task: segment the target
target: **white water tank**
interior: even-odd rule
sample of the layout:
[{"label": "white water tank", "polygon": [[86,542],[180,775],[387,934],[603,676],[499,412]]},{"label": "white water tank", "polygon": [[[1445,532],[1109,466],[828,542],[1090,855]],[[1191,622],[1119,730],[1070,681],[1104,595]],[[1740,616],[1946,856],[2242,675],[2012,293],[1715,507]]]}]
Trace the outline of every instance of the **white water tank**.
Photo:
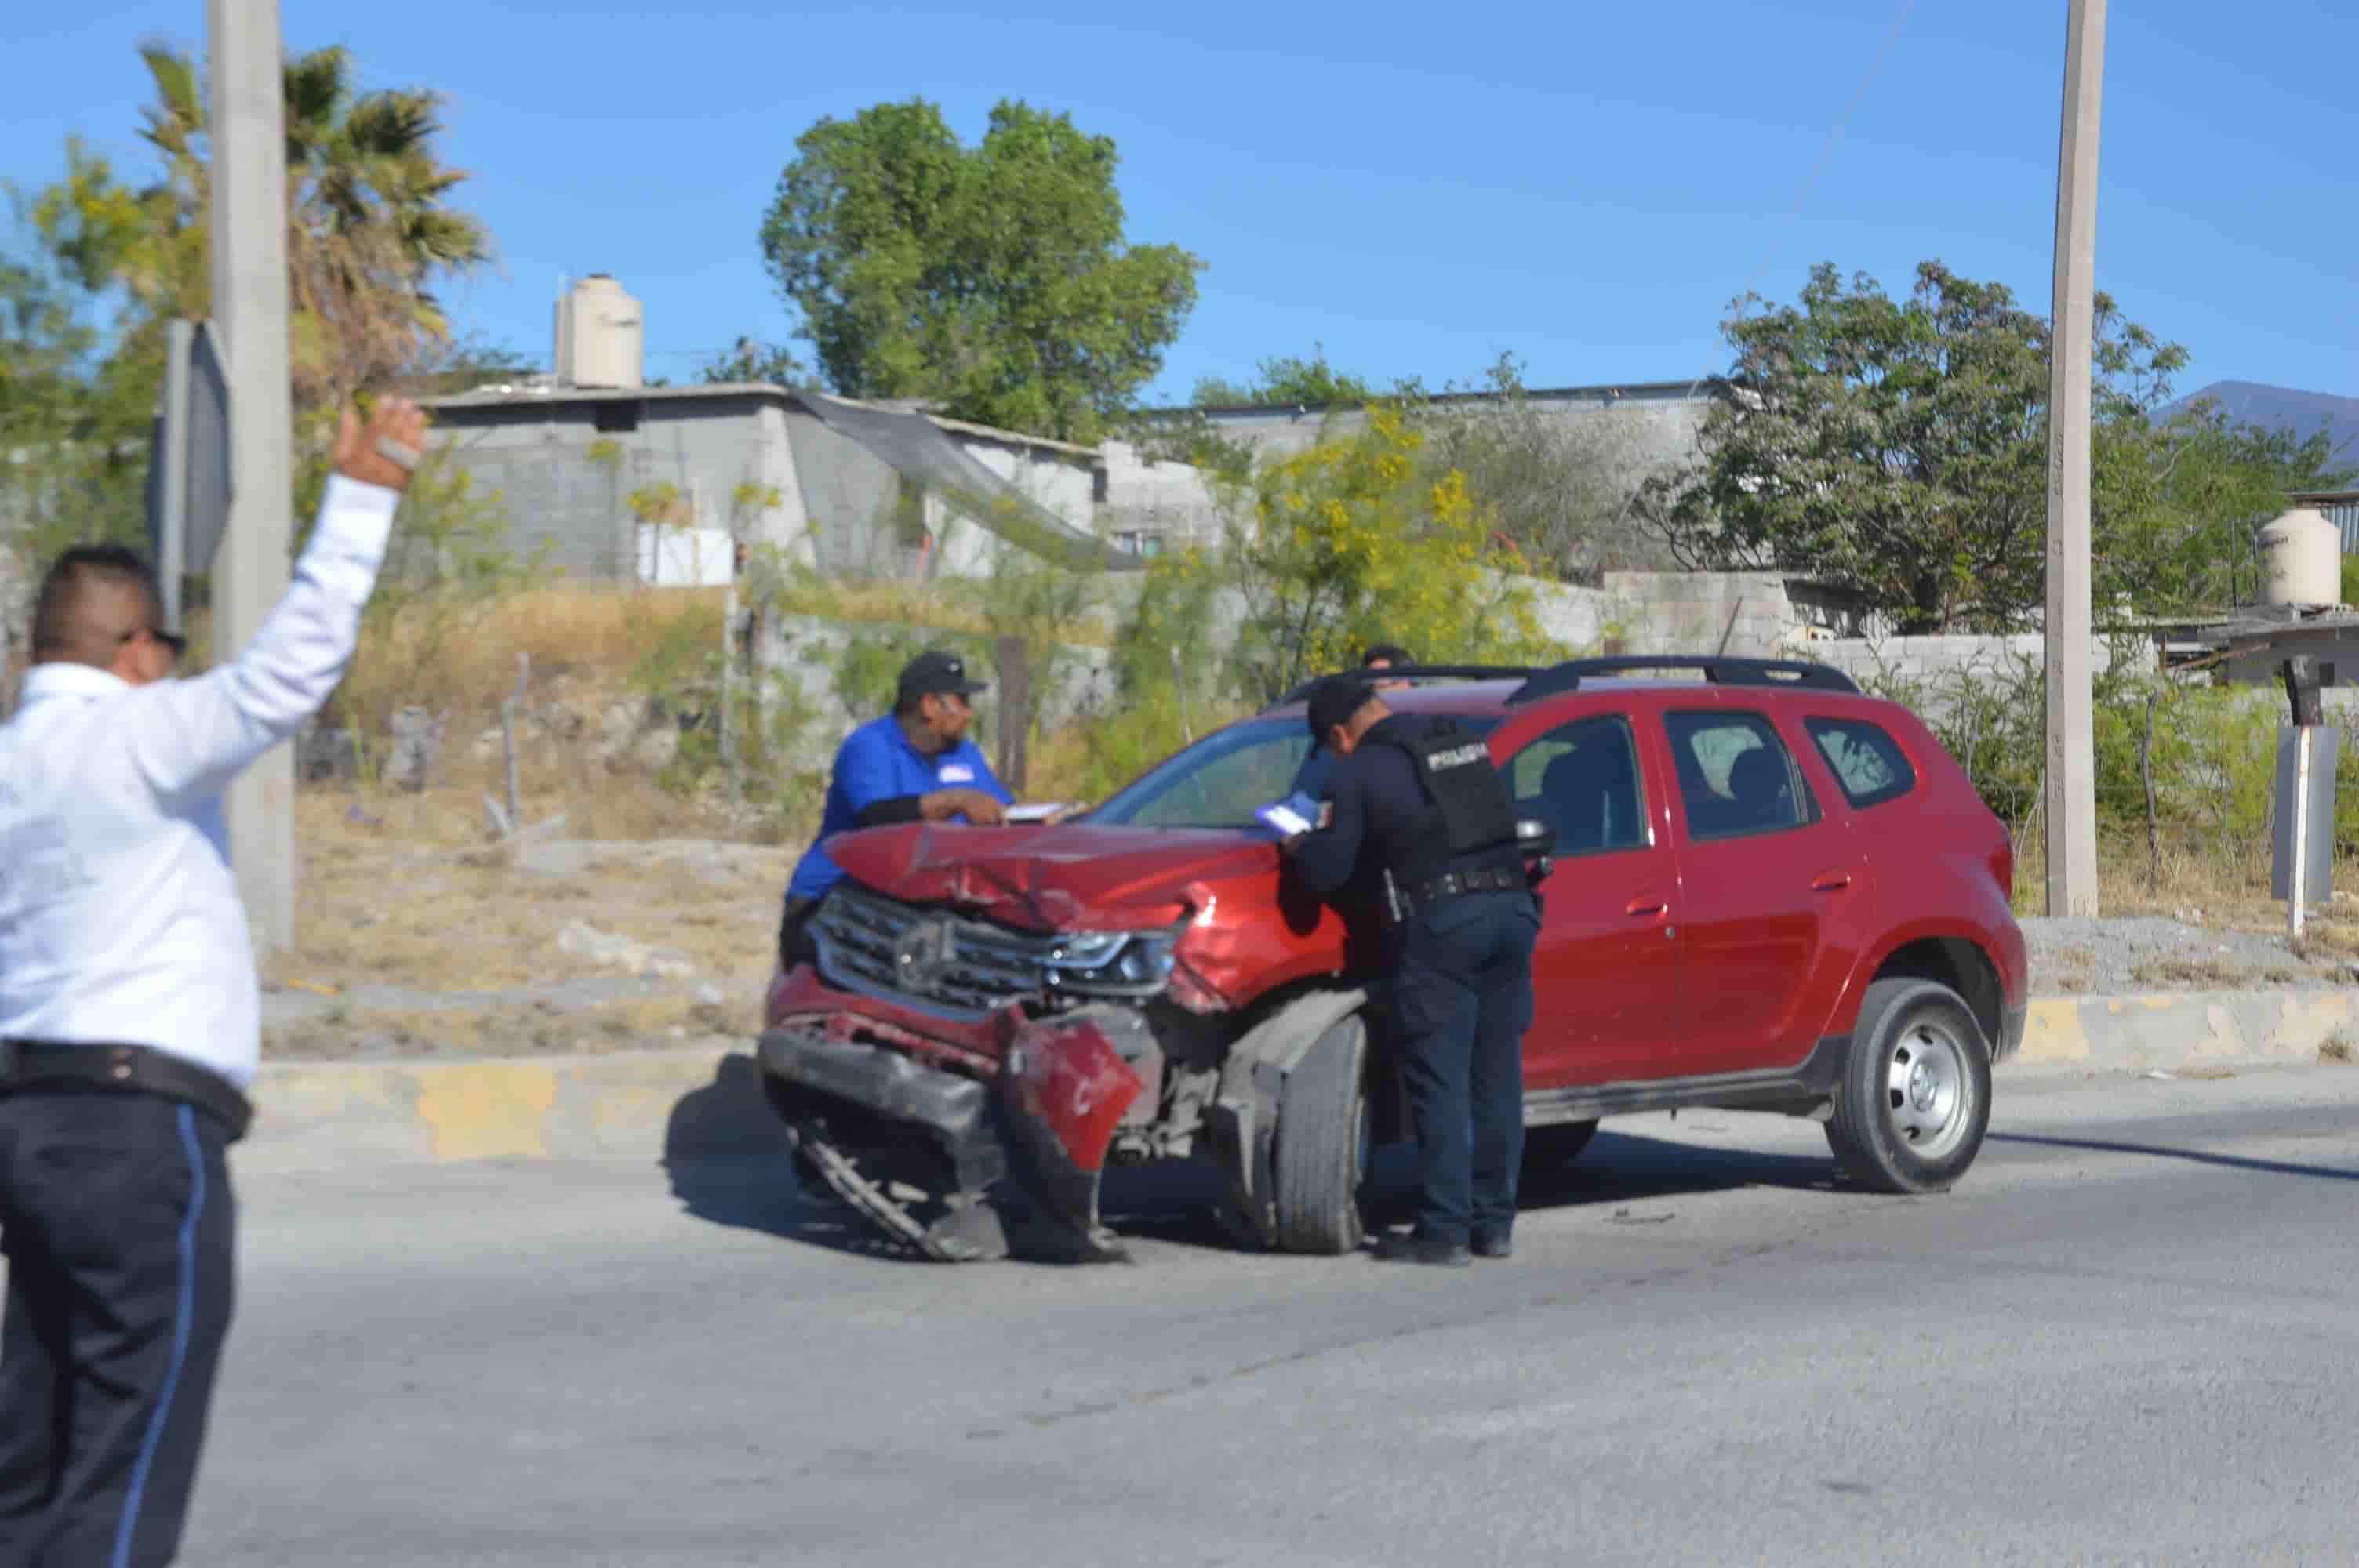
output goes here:
[{"label": "white water tank", "polygon": [[556,376],[560,385],[597,387],[638,387],[644,381],[643,323],[640,304],[607,274],[592,273],[577,281],[558,302],[556,323]]},{"label": "white water tank", "polygon": [[2341,531],[2319,511],[2295,507],[2260,529],[2258,546],[2263,575],[2263,602],[2270,605],[2332,606],[2341,602]]}]

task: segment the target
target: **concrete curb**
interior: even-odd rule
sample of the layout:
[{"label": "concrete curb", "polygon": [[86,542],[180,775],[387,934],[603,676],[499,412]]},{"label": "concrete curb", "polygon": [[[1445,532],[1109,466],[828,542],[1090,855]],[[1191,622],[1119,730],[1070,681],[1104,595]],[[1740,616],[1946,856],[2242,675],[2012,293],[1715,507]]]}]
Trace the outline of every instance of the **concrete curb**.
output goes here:
[{"label": "concrete curb", "polygon": [[750,1051],[709,1044],[669,1050],[534,1058],[265,1065],[253,1089],[256,1119],[234,1157],[242,1172],[267,1172],[500,1161],[616,1159],[641,1162],[785,1153],[783,1128],[766,1104]]},{"label": "concrete curb", "polygon": [[2005,1072],[2166,1070],[2228,1065],[2289,1065],[2318,1062],[2320,1046],[2338,1034],[2359,1053],[2359,1012],[2351,989],[2310,990],[2169,992],[2107,998],[2042,998],[2031,1002],[2025,1042]]},{"label": "concrete curb", "polygon": [[[243,1172],[273,1172],[491,1161],[606,1159],[637,1161],[784,1156],[784,1133],[764,1098],[753,1056],[741,1044],[596,1055],[354,1064],[266,1065],[255,1087],[256,1122],[234,1158]],[[2359,1009],[2352,990],[2166,992],[2112,998],[2043,998],[2032,1001],[2024,1044],[2000,1072],[2006,1076],[2315,1063],[2321,1044],[2340,1033],[2359,1052]]]}]

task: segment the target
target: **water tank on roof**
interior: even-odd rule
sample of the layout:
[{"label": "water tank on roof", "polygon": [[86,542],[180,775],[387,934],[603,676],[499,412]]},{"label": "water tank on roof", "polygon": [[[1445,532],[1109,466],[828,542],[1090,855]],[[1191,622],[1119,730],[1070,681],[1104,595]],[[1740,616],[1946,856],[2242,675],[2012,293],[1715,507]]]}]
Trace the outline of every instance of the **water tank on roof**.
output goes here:
[{"label": "water tank on roof", "polygon": [[560,384],[595,387],[637,387],[644,384],[643,324],[640,304],[608,275],[592,273],[577,281],[557,304],[555,373]]},{"label": "water tank on roof", "polygon": [[2333,606],[2341,600],[2341,541],[2339,529],[2318,510],[2295,507],[2260,529],[2258,542],[2263,575],[2263,598],[2265,604],[2292,606]]}]

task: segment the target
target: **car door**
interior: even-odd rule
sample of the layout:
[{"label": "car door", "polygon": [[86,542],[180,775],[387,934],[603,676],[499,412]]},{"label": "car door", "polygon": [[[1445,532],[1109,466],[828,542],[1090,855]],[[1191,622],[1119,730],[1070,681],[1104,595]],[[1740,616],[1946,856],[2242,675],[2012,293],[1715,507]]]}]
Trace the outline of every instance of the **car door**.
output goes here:
[{"label": "car door", "polygon": [[1525,1045],[1526,1087],[1535,1090],[1661,1076],[1677,1069],[1670,1065],[1680,958],[1671,919],[1676,862],[1648,796],[1632,722],[1620,713],[1574,719],[1527,742],[1505,765],[1520,816],[1543,817],[1557,830],[1556,870],[1543,886],[1544,916],[1533,962],[1537,1016]]},{"label": "car door", "polygon": [[1870,896],[1865,860],[1842,816],[1830,816],[1813,794],[1787,738],[1767,710],[1729,704],[1668,708],[1660,715],[1676,787],[1682,976],[1676,1025],[1681,1074],[1696,1076],[1792,1065],[1812,1049],[1817,1021],[1803,1002],[1849,969],[1853,904]]}]

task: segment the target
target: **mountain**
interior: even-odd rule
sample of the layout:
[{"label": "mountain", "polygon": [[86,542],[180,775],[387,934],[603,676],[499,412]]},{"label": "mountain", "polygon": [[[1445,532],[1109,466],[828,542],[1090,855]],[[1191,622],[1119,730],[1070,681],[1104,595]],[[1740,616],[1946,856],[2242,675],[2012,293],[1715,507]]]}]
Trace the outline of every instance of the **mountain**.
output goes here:
[{"label": "mountain", "polygon": [[2327,431],[2341,463],[2359,465],[2359,397],[2295,390],[2241,381],[2221,381],[2158,410],[2157,418],[2168,418],[2202,398],[2215,399],[2234,423],[2289,430],[2304,440],[2321,430]]}]

